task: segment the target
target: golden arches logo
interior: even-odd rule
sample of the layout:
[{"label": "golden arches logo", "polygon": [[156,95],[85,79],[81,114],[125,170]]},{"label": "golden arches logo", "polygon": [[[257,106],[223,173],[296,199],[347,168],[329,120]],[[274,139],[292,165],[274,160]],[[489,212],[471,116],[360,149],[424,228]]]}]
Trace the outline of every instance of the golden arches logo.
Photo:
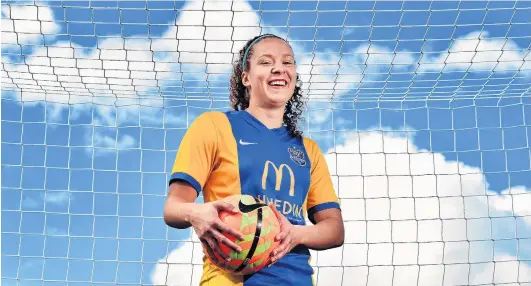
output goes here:
[{"label": "golden arches logo", "polygon": [[295,195],[294,191],[295,183],[295,178],[294,174],[292,170],[288,165],[284,164],[281,164],[278,168],[272,161],[266,160],[264,168],[262,178],[262,187],[265,191],[267,183],[267,178],[269,171],[269,166],[271,165],[275,171],[276,179],[275,190],[278,191],[280,190],[282,180],[283,176],[283,168],[286,168],[288,170],[290,177],[290,186],[289,193],[290,197]]}]

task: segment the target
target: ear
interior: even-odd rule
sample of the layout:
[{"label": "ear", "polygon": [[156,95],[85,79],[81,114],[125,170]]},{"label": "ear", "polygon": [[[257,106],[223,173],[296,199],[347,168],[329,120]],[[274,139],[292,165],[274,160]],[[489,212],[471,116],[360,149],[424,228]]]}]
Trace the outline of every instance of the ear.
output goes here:
[{"label": "ear", "polygon": [[249,87],[250,86],[250,82],[249,77],[247,72],[242,72],[242,82],[245,87]]}]

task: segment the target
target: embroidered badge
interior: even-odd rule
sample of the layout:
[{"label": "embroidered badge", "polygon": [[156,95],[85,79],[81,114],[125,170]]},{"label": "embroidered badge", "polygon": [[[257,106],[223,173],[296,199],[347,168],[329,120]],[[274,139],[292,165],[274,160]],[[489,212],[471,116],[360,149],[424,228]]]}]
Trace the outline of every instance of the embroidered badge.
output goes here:
[{"label": "embroidered badge", "polygon": [[306,164],[305,156],[303,151],[294,146],[288,148],[288,152],[290,153],[290,159],[296,163],[301,166],[305,166]]}]

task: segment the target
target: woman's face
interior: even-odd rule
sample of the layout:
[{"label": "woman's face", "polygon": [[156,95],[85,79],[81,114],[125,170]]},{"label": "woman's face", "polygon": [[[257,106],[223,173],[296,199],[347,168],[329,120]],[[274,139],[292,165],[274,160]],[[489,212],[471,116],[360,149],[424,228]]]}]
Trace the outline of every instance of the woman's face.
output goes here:
[{"label": "woman's face", "polygon": [[253,45],[253,52],[248,64],[249,68],[248,71],[243,73],[242,78],[243,84],[249,89],[250,95],[250,101],[253,105],[257,105],[265,107],[277,107],[285,105],[293,95],[296,83],[296,67],[292,49],[285,41],[275,38],[266,38]]}]

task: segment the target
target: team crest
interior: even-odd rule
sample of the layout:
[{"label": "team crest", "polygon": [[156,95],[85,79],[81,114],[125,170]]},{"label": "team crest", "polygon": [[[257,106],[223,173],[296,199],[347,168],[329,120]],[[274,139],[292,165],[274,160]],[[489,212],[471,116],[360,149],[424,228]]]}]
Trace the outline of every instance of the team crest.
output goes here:
[{"label": "team crest", "polygon": [[301,166],[305,166],[306,164],[305,156],[303,151],[299,149],[298,149],[294,146],[288,148],[288,152],[290,153],[290,159],[296,163]]}]

